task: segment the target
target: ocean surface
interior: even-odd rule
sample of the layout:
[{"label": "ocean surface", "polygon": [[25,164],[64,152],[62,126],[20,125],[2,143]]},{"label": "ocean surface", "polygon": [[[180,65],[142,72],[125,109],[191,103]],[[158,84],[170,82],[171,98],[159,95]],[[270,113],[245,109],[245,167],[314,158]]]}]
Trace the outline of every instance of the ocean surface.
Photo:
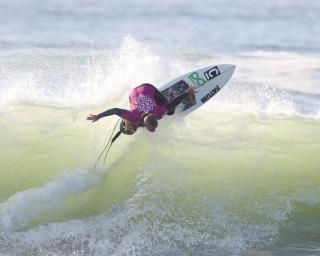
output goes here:
[{"label": "ocean surface", "polygon": [[[249,0],[232,1],[228,0],[165,0],[159,1],[137,0],[108,1],[98,0],[27,0],[0,1],[0,255],[152,255],[281,256],[320,255],[320,1],[272,0],[267,1]],[[85,120],[88,114],[95,114],[112,107],[129,108],[128,92],[137,85],[147,82],[160,86],[182,74],[209,65],[222,63],[236,64],[237,68],[229,83],[213,98],[199,109],[182,118],[168,117],[161,121],[156,133],[149,133],[145,130],[138,131],[134,136],[121,136],[113,146],[104,165],[100,162],[96,171],[93,166],[104,147],[118,118],[114,116],[92,123]]]}]

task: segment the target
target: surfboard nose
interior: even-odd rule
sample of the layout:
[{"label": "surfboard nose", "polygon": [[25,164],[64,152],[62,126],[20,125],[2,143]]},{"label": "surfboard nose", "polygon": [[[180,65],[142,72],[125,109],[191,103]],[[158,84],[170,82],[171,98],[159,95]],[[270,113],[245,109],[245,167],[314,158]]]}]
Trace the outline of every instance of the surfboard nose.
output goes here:
[{"label": "surfboard nose", "polygon": [[233,74],[236,68],[236,65],[230,64],[231,68],[230,66],[230,72],[232,72],[232,74]]},{"label": "surfboard nose", "polygon": [[236,65],[232,64],[221,64],[219,65],[218,66],[218,67],[220,71],[220,73],[230,72],[231,74],[235,71],[236,67]]}]

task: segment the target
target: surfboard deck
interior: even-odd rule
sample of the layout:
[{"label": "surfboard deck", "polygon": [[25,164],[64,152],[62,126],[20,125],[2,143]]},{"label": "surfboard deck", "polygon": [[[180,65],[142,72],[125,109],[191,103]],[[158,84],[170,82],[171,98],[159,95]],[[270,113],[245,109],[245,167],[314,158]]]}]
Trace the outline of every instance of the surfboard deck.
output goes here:
[{"label": "surfboard deck", "polygon": [[185,74],[179,77],[160,87],[159,89],[162,93],[167,99],[169,101],[178,96],[182,94],[192,85],[197,87],[198,94],[197,92],[190,102],[187,98],[179,104],[176,109],[175,113],[178,114],[182,113],[186,114],[198,108],[204,104],[219,92],[225,85],[229,80],[233,74],[235,70],[236,66],[231,64],[221,64],[219,65],[214,65],[202,68]]}]

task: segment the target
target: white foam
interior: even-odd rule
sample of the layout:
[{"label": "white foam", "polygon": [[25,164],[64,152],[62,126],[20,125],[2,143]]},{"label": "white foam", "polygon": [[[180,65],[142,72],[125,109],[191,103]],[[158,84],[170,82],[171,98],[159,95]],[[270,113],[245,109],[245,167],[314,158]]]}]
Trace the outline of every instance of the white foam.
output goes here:
[{"label": "white foam", "polygon": [[99,180],[98,177],[88,170],[82,169],[78,169],[71,172],[65,172],[59,175],[57,178],[38,188],[34,188],[19,192],[10,197],[10,198],[0,205],[0,225],[1,229],[10,230],[17,230],[26,227],[29,221],[34,220],[45,214],[63,207],[66,200],[69,196],[78,194],[96,185]]},{"label": "white foam", "polygon": [[[226,253],[230,255],[246,254],[251,248],[260,248],[271,243],[278,234],[280,225],[287,221],[292,209],[290,202],[287,198],[271,195],[258,199],[251,189],[244,186],[239,188],[224,186],[225,192],[221,194],[202,194],[188,185],[184,186],[179,183],[174,186],[162,179],[156,181],[154,177],[161,174],[165,178],[171,171],[166,169],[168,163],[161,161],[156,163],[152,162],[143,168],[142,172],[136,183],[136,192],[127,200],[119,201],[110,209],[101,214],[80,220],[73,219],[56,223],[35,226],[29,229],[17,232],[13,231],[0,234],[4,239],[0,241],[0,250],[6,247],[11,254],[19,255],[41,250],[42,254],[55,255],[88,254],[93,255],[182,255],[186,254],[195,255],[202,249],[202,255],[211,255],[215,253]],[[251,205],[246,205],[249,201]]]}]

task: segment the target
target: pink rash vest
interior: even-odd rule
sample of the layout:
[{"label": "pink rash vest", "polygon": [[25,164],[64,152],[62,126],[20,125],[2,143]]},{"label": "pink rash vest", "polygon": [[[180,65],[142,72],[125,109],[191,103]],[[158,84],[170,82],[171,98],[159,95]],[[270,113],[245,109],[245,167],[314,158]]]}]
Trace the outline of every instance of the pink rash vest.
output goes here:
[{"label": "pink rash vest", "polygon": [[132,90],[129,96],[129,100],[131,105],[130,110],[124,113],[124,118],[133,123],[136,123],[140,121],[144,113],[148,113],[153,115],[159,120],[166,114],[168,110],[165,106],[160,106],[156,104],[155,97],[156,90],[152,85],[148,84],[142,84]]}]

